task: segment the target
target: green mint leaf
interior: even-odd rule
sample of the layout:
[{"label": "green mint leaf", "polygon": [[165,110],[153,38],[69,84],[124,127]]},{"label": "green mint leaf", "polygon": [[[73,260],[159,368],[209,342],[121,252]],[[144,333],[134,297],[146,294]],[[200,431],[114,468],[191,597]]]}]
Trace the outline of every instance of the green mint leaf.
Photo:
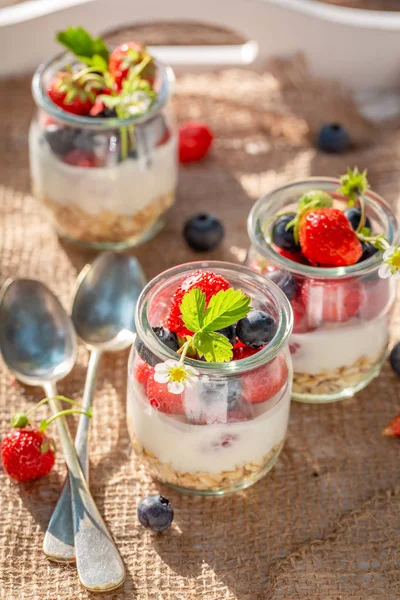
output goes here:
[{"label": "green mint leaf", "polygon": [[81,60],[87,63],[87,59],[92,59],[94,55],[98,55],[108,64],[109,52],[107,47],[103,40],[100,38],[93,39],[91,35],[86,30],[81,27],[69,27],[64,31],[57,33],[56,40],[77,56]]},{"label": "green mint leaf", "polygon": [[213,332],[228,326],[245,317],[249,311],[251,299],[243,293],[242,290],[236,290],[229,288],[229,289],[220,291],[211,297],[204,318],[204,322],[202,328],[202,332]]},{"label": "green mint leaf", "polygon": [[194,333],[198,332],[202,329],[206,303],[206,296],[200,289],[194,288],[185,294],[182,300],[180,307],[182,318],[186,328]]},{"label": "green mint leaf", "polygon": [[204,357],[207,362],[229,362],[231,359],[233,354],[232,349],[232,345],[226,337],[216,332],[197,332],[193,339],[193,344],[200,358]]}]

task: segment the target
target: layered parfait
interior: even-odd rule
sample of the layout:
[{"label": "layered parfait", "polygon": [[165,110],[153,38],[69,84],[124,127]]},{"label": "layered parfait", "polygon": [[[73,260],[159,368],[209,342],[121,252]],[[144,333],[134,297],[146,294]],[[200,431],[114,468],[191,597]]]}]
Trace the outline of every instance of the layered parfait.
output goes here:
[{"label": "layered parfait", "polygon": [[129,431],[136,451],[159,480],[185,490],[206,494],[217,494],[246,487],[260,478],[273,466],[284,443],[290,408],[292,370],[288,341],[292,325],[292,317],[289,302],[278,286],[244,267],[223,263],[193,263],[174,268],[160,275],[147,285],[139,301],[136,314],[137,340],[131,354],[129,366],[127,410]]},{"label": "layered parfait", "polygon": [[167,106],[173,79],[172,71],[155,60],[143,45],[134,41],[128,41],[111,50],[101,38],[94,39],[83,28],[69,28],[57,35],[57,40],[67,48],[68,52],[39,67],[33,78],[33,94],[38,107],[37,117],[32,123],[30,133],[30,160],[33,191],[47,209],[58,232],[69,239],[100,248],[124,247],[136,244],[150,237],[162,226],[166,212],[174,202],[177,182],[177,136]]},{"label": "layered parfait", "polygon": [[294,317],[294,325],[290,343],[294,368],[293,393],[295,399],[315,402],[336,400],[353,395],[378,374],[388,348],[390,315],[395,299],[395,284],[392,278],[385,277],[396,271],[397,251],[391,247],[397,240],[397,222],[392,209],[376,194],[369,190],[366,174],[355,169],[338,179],[318,178],[295,182],[276,190],[256,203],[249,217],[249,233],[252,244],[247,259],[252,269],[274,281],[284,291],[292,306]]}]

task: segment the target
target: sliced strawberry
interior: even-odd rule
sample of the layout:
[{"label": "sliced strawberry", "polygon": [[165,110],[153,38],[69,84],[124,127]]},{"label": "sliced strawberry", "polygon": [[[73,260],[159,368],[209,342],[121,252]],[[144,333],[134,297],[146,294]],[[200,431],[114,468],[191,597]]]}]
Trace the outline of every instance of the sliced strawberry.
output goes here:
[{"label": "sliced strawberry", "polygon": [[365,300],[365,292],[363,284],[356,280],[334,281],[326,281],[307,280],[302,289],[302,296],[306,309],[309,325],[311,321],[314,326],[318,326],[322,321],[335,322],[343,322],[347,321],[356,315],[359,311]]},{"label": "sliced strawberry", "polygon": [[306,258],[313,264],[325,267],[334,267],[351,265],[357,263],[362,254],[362,246],[349,221],[341,210],[333,208],[319,208],[305,213],[299,224],[299,234],[301,249]]},{"label": "sliced strawberry", "polygon": [[197,288],[201,290],[206,296],[206,302],[208,303],[211,297],[221,290],[227,290],[230,286],[227,280],[221,276],[209,271],[198,270],[187,277],[185,279],[177,289],[172,299],[170,308],[165,325],[171,331],[176,333],[180,337],[191,334],[184,326],[182,322],[180,306],[184,295],[192,289]]},{"label": "sliced strawberry", "polygon": [[400,413],[393,418],[385,428],[382,433],[386,436],[391,437],[399,437],[400,435]]},{"label": "sliced strawberry", "polygon": [[[109,71],[114,79],[116,91],[121,91],[123,82],[129,74],[130,69],[140,63],[147,54],[146,48],[138,42],[132,41],[130,42],[126,42],[121,44],[112,51],[109,61]],[[143,70],[141,74],[143,78],[153,85],[155,78],[155,65],[152,59]]]},{"label": "sliced strawberry", "polygon": [[147,386],[147,382],[150,377],[154,372],[154,368],[147,363],[138,355],[137,355],[135,359],[134,368],[134,375],[137,381],[144,386]]},{"label": "sliced strawberry", "polygon": [[78,148],[75,148],[63,156],[62,160],[66,163],[73,166],[86,167],[91,168],[99,166],[97,157],[94,153],[88,152]]},{"label": "sliced strawberry", "polygon": [[249,403],[259,403],[264,402],[276,395],[285,384],[288,377],[288,370],[284,356],[279,356],[267,364],[247,374],[242,377],[243,389],[243,395]]},{"label": "sliced strawberry", "polygon": [[167,384],[162,384],[155,381],[153,375],[148,378],[147,385],[147,397],[150,405],[159,411],[168,414],[184,414],[183,395],[170,393],[168,390]]}]

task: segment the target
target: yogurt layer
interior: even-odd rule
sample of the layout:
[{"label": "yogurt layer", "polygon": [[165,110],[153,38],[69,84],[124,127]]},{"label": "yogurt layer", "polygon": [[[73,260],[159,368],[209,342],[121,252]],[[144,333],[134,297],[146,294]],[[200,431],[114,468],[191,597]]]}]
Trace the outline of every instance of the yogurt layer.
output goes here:
[{"label": "yogurt layer", "polygon": [[[215,474],[232,470],[241,465],[255,461],[261,461],[275,446],[285,439],[289,415],[291,391],[289,383],[281,394],[265,403],[257,405],[257,411],[264,409],[263,413],[251,420],[237,423],[205,425],[191,425],[177,417],[161,413],[148,404],[141,390],[130,381],[128,393],[128,418],[131,430],[145,449],[153,453],[161,463],[169,463],[177,471],[192,473],[199,471]],[[267,406],[272,406],[268,411]]]},{"label": "yogurt layer", "polygon": [[300,334],[292,334],[290,341],[294,371],[300,373],[318,374],[322,371],[331,371],[344,366],[349,367],[361,357],[376,359],[383,353],[388,343],[389,335],[387,314],[370,321],[365,321],[355,318],[344,324],[335,323],[331,325],[325,324],[316,330]]},{"label": "yogurt layer", "polygon": [[174,135],[163,145],[152,150],[150,159],[142,157],[136,159],[130,158],[113,166],[101,168],[90,168],[68,165],[56,157],[40,135],[38,125],[33,123],[30,130],[30,161],[32,178],[38,193],[61,205],[75,204],[88,213],[94,215],[105,211],[125,216],[133,215],[147,206],[157,199],[173,191],[177,184],[178,169],[177,164],[177,139]]}]

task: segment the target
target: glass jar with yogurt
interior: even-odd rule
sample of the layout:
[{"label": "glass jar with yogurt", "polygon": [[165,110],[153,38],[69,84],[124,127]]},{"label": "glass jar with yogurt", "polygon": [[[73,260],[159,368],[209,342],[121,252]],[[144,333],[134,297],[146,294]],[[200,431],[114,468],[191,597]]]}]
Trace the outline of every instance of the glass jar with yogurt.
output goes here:
[{"label": "glass jar with yogurt", "polygon": [[[270,470],[276,461],[285,441],[290,408],[292,369],[288,341],[292,326],[292,314],[288,300],[278,287],[245,267],[225,263],[212,262],[208,263],[193,263],[175,267],[161,274],[149,283],[139,299],[136,316],[137,340],[129,358],[127,408],[128,426],[133,445],[137,453],[157,479],[182,490],[205,495],[221,494],[248,487]],[[276,321],[276,332],[272,340],[262,349],[245,358],[220,363],[206,362],[185,357],[184,365],[195,369],[198,375],[195,384],[178,395],[168,394],[167,384],[158,384],[154,379],[154,368],[158,363],[177,358],[178,354],[162,343],[152,329],[165,322],[174,293],[183,281],[199,269],[210,271],[225,278],[233,288],[240,289],[251,298],[252,308],[268,311]]]},{"label": "glass jar with yogurt", "polygon": [[[311,190],[321,190],[331,195],[334,201],[334,207],[343,210],[346,206],[345,198],[337,193],[340,184],[339,180],[327,178],[312,178],[280,187],[258,200],[249,214],[248,228],[251,244],[248,254],[247,263],[249,267],[276,282],[286,294],[292,306],[294,318],[293,332],[290,341],[294,372],[293,379],[293,399],[307,402],[327,402],[351,397],[377,376],[387,355],[389,336],[389,324],[396,293],[394,279],[381,279],[377,273],[383,256],[379,252],[350,266],[330,268],[323,268],[297,262],[284,252],[279,253],[271,243],[272,224],[276,215],[296,210],[296,204],[301,196]],[[390,244],[396,244],[398,237],[398,224],[392,208],[377,194],[369,190],[364,195],[367,216],[375,233],[383,233]]]},{"label": "glass jar with yogurt", "polygon": [[43,203],[58,233],[68,240],[98,249],[121,249],[139,244],[155,235],[165,222],[166,214],[175,201],[178,168],[177,153],[177,135],[169,104],[173,79],[172,70],[156,61],[155,80],[153,86],[157,98],[145,114],[122,119],[112,115],[108,118],[76,115],[64,110],[51,101],[47,93],[48,84],[55,75],[75,60],[71,55],[65,54],[40,66],[35,73],[32,86],[34,99],[38,107],[37,113],[31,125],[29,138],[31,174],[34,195]]}]

